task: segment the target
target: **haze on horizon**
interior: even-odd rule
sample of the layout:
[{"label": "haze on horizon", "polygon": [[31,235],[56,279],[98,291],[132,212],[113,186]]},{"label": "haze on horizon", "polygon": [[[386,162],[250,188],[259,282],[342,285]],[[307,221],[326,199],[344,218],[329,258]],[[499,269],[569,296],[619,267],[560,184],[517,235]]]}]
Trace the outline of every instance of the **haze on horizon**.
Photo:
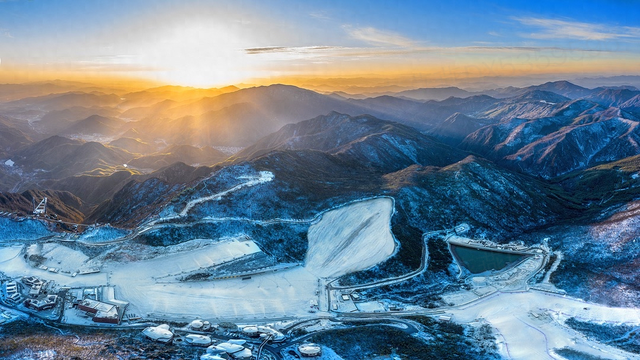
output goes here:
[{"label": "haze on horizon", "polygon": [[410,87],[451,85],[473,87],[497,85],[516,85],[526,82],[571,78],[625,75],[640,75],[640,3],[625,0],[551,1],[483,1],[471,3],[456,0],[443,3],[432,1],[395,2],[391,1],[309,1],[303,3],[283,0],[263,1],[246,0],[230,2],[216,1],[92,1],[80,3],[68,0],[36,1],[0,1],[0,82],[23,82],[55,79],[180,85],[202,87],[217,87],[233,84],[258,84],[287,83],[304,87],[342,90],[348,87]]}]

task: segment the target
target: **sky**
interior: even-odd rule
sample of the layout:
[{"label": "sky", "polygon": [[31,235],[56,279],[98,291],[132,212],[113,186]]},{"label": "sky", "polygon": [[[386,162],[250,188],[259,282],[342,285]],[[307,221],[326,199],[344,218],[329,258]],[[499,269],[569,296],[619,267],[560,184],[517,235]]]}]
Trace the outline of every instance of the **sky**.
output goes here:
[{"label": "sky", "polygon": [[195,1],[138,0],[134,1],[0,0],[0,81],[11,82],[59,78],[70,79],[140,79],[157,83],[205,87],[235,84],[262,84],[280,82],[316,85],[349,84],[355,86],[392,86],[414,82],[454,85],[472,79],[519,78],[555,78],[589,76],[640,75],[640,0],[506,1],[287,1],[281,0]]}]

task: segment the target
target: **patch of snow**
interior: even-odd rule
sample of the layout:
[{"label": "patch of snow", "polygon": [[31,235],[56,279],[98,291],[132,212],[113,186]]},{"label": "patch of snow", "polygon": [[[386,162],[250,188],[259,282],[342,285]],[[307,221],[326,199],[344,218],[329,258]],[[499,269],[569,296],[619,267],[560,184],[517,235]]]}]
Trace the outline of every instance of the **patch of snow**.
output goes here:
[{"label": "patch of snow", "polygon": [[211,146],[215,149],[222,152],[227,155],[233,155],[239,152],[244,149],[244,147],[240,147],[222,146]]},{"label": "patch of snow", "polygon": [[77,286],[95,286],[100,284],[104,284],[108,281],[105,273],[97,273],[85,275],[80,275],[73,277],[60,273],[52,273],[38,268],[34,268],[29,265],[21,255],[23,245],[16,246],[0,247],[0,271],[9,277],[16,278],[26,276],[36,276],[45,280],[53,280],[60,285]]},{"label": "patch of snow", "polygon": [[56,268],[63,271],[74,272],[81,268],[84,263],[90,258],[79,251],[74,250],[62,245],[54,243],[47,243],[42,245],[41,255],[48,259],[44,262],[44,266]]},{"label": "patch of snow", "polygon": [[359,311],[368,312],[381,312],[385,311],[385,309],[384,305],[377,301],[371,301],[369,302],[365,302],[355,303],[356,306]]},{"label": "patch of snow", "polygon": [[[456,322],[471,323],[482,317],[499,332],[505,346],[501,347],[506,358],[521,359],[540,359],[553,358],[550,353],[554,349],[569,347],[592,355],[610,359],[621,359],[634,357],[632,355],[602,344],[596,343],[584,338],[576,337],[576,333],[568,329],[552,319],[560,317],[575,317],[582,320],[622,323],[640,324],[640,310],[632,308],[615,308],[584,302],[579,300],[552,294],[534,291],[527,292],[499,293],[457,308],[449,309]],[[538,314],[547,314],[552,316],[542,316]],[[531,316],[534,312],[537,316]]]},{"label": "patch of snow", "polygon": [[324,213],[321,220],[311,226],[308,233],[309,243],[309,249],[305,261],[305,268],[310,272],[321,278],[336,277],[353,272],[369,268],[389,258],[394,252],[396,244],[390,229],[390,221],[393,210],[393,200],[388,198],[379,198],[355,203]]}]

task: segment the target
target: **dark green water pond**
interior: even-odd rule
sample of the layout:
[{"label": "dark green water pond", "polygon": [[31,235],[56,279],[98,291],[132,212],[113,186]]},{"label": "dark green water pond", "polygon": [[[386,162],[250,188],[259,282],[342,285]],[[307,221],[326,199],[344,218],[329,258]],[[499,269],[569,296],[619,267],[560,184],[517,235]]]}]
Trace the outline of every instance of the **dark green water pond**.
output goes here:
[{"label": "dark green water pond", "polygon": [[526,255],[513,254],[484,250],[479,250],[462,246],[451,245],[451,248],[454,254],[461,264],[463,266],[473,274],[476,274],[491,270],[500,270],[505,268],[512,264],[516,263],[522,260]]}]

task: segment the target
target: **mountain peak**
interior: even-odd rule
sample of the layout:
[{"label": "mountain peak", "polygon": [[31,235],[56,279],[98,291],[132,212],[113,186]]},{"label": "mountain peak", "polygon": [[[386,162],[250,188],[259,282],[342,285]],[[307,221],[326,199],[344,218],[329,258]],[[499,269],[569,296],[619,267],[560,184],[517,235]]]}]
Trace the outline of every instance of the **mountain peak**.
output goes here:
[{"label": "mountain peak", "polygon": [[569,98],[550,91],[536,89],[532,89],[512,98],[506,99],[510,102],[525,102],[536,101],[552,103],[559,103],[571,100]]}]

